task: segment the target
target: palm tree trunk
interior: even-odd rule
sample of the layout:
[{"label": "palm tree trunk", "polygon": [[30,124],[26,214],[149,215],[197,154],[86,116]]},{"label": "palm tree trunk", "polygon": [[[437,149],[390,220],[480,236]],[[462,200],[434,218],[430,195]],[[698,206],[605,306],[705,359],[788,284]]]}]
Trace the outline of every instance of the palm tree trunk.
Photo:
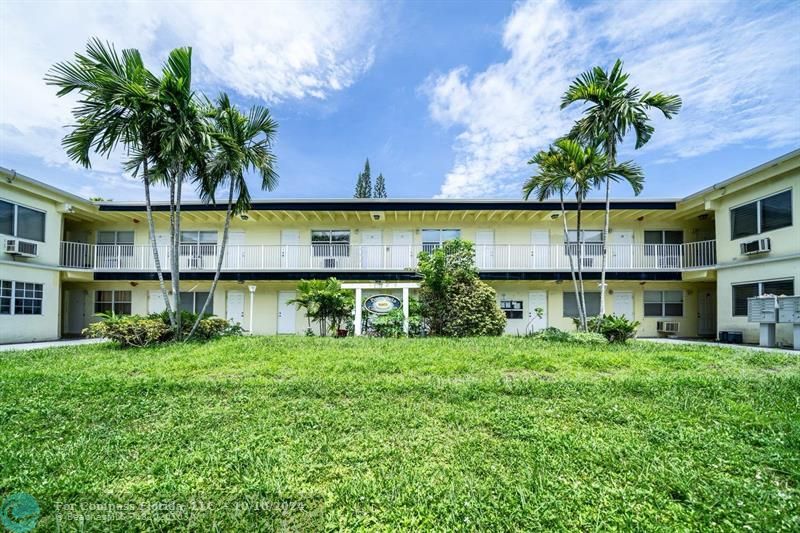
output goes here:
[{"label": "palm tree trunk", "polygon": [[579,309],[580,313],[581,327],[582,331],[587,331],[587,315],[585,299],[584,284],[582,272],[583,268],[583,244],[581,220],[582,208],[582,200],[577,198],[577,231],[578,253],[578,273],[580,300],[581,304]]},{"label": "palm tree trunk", "polygon": [[175,339],[179,341],[182,339],[182,332],[180,302],[180,282],[179,278],[180,258],[180,225],[181,195],[183,176],[182,170],[175,175],[174,192],[174,206],[172,230],[172,244],[173,248],[172,261],[172,284],[173,296],[175,304],[176,326]]},{"label": "palm tree trunk", "polygon": [[154,263],[158,278],[160,288],[170,322],[174,328],[175,321],[165,284],[155,234],[155,229],[151,203],[150,186],[150,180],[148,170],[147,160],[145,159],[143,163],[143,178],[145,191],[146,207],[146,213],[149,229],[149,233],[154,259]]},{"label": "palm tree trunk", "polygon": [[581,307],[581,303],[579,293],[579,289],[576,276],[575,267],[573,259],[571,247],[569,241],[568,226],[566,218],[567,216],[564,201],[563,189],[560,193],[560,203],[564,232],[564,240],[568,256],[571,276],[573,284],[576,301],[576,306],[579,313],[579,319],[580,321]]},{"label": "palm tree trunk", "polygon": [[605,303],[606,289],[606,274],[608,254],[608,246],[607,244],[609,228],[610,210],[610,178],[606,177],[605,204],[604,226],[602,236],[601,278],[600,287],[601,291],[600,298],[600,316],[604,316],[606,313]]},{"label": "palm tree trunk", "polygon": [[234,180],[231,178],[226,216],[222,239],[215,275],[209,292],[206,298],[203,306],[185,340],[189,340],[192,336],[197,328],[214,294],[221,273],[221,269],[224,261],[226,246],[228,238],[230,222],[232,213],[232,204],[234,188]]}]

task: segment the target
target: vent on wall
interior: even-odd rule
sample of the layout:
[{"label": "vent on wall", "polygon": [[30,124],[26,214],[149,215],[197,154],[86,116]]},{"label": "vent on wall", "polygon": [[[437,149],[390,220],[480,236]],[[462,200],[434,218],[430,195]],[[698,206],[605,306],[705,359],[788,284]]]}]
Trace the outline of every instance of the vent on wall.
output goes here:
[{"label": "vent on wall", "polygon": [[742,254],[747,255],[766,253],[771,250],[771,245],[770,238],[762,238],[751,241],[740,243],[740,250]]},{"label": "vent on wall", "polygon": [[7,239],[5,242],[5,252],[12,255],[17,255],[25,257],[38,257],[38,243],[19,239]]}]

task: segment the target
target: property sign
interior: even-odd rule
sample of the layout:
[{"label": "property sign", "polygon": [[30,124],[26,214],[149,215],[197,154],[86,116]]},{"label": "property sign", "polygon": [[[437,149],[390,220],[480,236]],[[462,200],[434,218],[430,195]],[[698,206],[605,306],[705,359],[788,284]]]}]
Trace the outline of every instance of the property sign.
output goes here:
[{"label": "property sign", "polygon": [[364,308],[368,311],[375,314],[385,314],[393,310],[401,307],[402,303],[398,298],[390,295],[375,295],[366,299],[364,303]]}]

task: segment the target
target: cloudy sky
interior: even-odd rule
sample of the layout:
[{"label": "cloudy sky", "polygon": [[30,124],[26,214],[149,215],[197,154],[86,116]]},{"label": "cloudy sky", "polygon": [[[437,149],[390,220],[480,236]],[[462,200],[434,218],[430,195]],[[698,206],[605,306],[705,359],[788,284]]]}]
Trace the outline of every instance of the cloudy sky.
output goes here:
[{"label": "cloudy sky", "polygon": [[[257,192],[256,197],[349,197],[365,157],[387,178],[390,197],[519,197],[521,183],[531,170],[525,161],[568,129],[580,109],[559,110],[559,98],[572,79],[594,65],[608,66],[622,57],[634,83],[646,90],[672,92],[682,96],[685,108],[673,121],[655,118],[656,133],[648,146],[635,152],[628,142],[621,155],[641,163],[647,174],[645,197],[680,197],[800,146],[800,3],[772,1],[571,2],[567,1],[489,2],[225,2],[2,2],[0,9],[0,165],[83,195],[126,200],[142,199],[139,184],[123,174],[116,160],[96,159],[91,170],[76,167],[66,157],[59,143],[70,120],[70,99],[61,99],[41,80],[53,62],[71,58],[93,35],[111,41],[119,48],[138,48],[155,71],[173,46],[192,45],[196,88],[212,96],[223,89],[242,107],[258,103],[268,106],[281,126],[276,146],[281,186],[273,193]],[[617,197],[631,194],[620,188]]]}]

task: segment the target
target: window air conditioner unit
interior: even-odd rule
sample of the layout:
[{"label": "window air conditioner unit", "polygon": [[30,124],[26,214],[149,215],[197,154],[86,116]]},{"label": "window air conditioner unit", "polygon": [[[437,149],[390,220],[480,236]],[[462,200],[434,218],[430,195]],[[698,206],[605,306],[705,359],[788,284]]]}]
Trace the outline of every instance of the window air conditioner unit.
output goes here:
[{"label": "window air conditioner unit", "polygon": [[337,268],[336,267],[336,259],[334,258],[324,258],[324,263],[323,261],[324,268],[329,269]]},{"label": "window air conditioner unit", "polygon": [[676,334],[680,331],[679,330],[680,322],[676,321],[657,321],[657,328],[656,328],[659,333]]},{"label": "window air conditioner unit", "polygon": [[741,253],[745,255],[750,255],[764,253],[771,251],[771,245],[770,238],[762,238],[755,240],[741,243],[740,246]]},{"label": "window air conditioner unit", "polygon": [[25,257],[38,257],[38,243],[19,239],[7,239],[5,242],[5,252],[12,255],[17,255]]}]

